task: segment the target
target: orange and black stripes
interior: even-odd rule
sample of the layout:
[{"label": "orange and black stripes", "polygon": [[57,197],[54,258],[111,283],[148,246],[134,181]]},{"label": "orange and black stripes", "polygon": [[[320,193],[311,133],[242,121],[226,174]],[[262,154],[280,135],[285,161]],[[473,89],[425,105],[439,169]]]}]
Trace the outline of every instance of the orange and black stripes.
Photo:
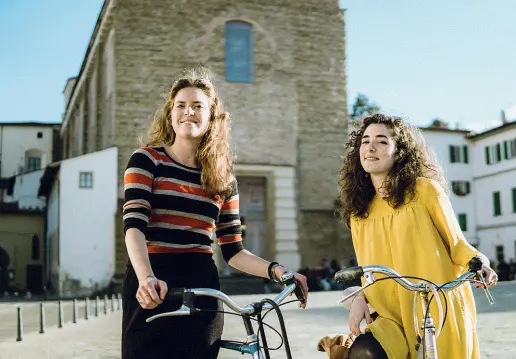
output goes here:
[{"label": "orange and black stripes", "polygon": [[200,177],[200,169],[190,168],[177,163],[170,158],[162,148],[140,148],[132,154],[124,175],[124,183],[125,203],[123,209],[124,229],[139,228],[146,236],[149,253],[213,253],[211,237],[214,229],[226,261],[243,249],[241,238],[241,226],[239,214],[238,190],[235,182],[232,194],[222,201],[211,198],[202,188]]}]

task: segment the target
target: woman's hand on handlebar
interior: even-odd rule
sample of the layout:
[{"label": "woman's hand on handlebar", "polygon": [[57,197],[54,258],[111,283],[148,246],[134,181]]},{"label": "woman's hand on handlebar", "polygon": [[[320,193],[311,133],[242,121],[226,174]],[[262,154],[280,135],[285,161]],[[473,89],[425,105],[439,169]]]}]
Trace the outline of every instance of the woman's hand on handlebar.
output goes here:
[{"label": "woman's hand on handlebar", "polygon": [[140,305],[144,309],[153,309],[162,303],[167,293],[168,289],[166,282],[160,280],[153,276],[148,276],[139,283],[139,287],[136,294],[136,298]]},{"label": "woman's hand on handlebar", "polygon": [[372,320],[369,312],[369,308],[365,296],[359,292],[353,299],[350,312],[349,321],[349,326],[350,330],[353,335],[357,336],[361,334],[360,324],[364,318],[367,324],[371,324]]},{"label": "woman's hand on handlebar", "polygon": [[[491,287],[495,285],[496,284],[498,280],[498,276],[495,271],[495,270],[488,266],[484,265],[483,264],[482,269],[482,270],[485,274],[485,278],[484,279],[487,287]],[[479,283],[475,283],[476,288],[482,288],[483,286]]]},{"label": "woman's hand on handlebar", "polygon": [[[307,280],[306,276],[303,275],[296,272],[291,271],[291,272],[296,280],[297,285],[301,288],[303,294],[304,300],[304,302],[299,302],[299,307],[305,309],[306,307],[308,295],[308,291]],[[274,269],[276,278],[281,278],[281,277],[287,270],[285,267],[281,266],[276,266]]]}]

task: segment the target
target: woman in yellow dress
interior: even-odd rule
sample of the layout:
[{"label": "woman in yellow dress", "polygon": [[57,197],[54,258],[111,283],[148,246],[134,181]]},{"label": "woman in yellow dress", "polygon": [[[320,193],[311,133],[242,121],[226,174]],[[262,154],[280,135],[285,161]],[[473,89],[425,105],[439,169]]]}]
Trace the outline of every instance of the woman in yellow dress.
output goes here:
[{"label": "woman in yellow dress", "polygon": [[[420,277],[439,283],[445,283],[456,278],[467,269],[467,263],[475,256],[481,256],[487,285],[492,287],[498,279],[487,258],[467,242],[462,233],[445,190],[445,185],[442,170],[432,158],[420,133],[400,118],[377,114],[365,118],[360,128],[352,133],[346,147],[347,151],[340,174],[341,218],[351,229],[354,247],[359,265],[380,265],[390,267],[402,275]],[[413,320],[413,294],[390,279],[375,284],[353,298],[349,321],[350,332],[357,336],[349,352],[349,359],[383,359],[415,359],[417,341]],[[480,357],[476,329],[476,309],[470,285],[465,284],[447,293],[448,311],[445,325],[436,342],[440,357],[452,359],[475,359]],[[376,310],[378,317],[373,321],[369,313],[368,303]],[[431,313],[435,320],[439,320],[437,308],[432,300]],[[367,325],[365,333],[361,333],[360,324],[365,318]]]}]

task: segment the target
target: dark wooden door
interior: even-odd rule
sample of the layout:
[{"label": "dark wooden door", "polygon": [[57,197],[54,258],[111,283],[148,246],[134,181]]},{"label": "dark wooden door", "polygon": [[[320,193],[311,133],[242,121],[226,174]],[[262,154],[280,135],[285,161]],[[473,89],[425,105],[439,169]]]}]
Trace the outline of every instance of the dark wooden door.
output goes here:
[{"label": "dark wooden door", "polygon": [[28,264],[26,273],[27,285],[27,290],[34,294],[41,294],[43,291],[43,269],[42,265]]}]

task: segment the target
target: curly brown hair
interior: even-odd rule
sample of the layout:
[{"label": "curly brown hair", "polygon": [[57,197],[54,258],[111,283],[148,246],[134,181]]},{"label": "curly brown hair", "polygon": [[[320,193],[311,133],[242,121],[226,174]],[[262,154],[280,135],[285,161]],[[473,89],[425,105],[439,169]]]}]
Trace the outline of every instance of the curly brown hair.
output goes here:
[{"label": "curly brown hair", "polygon": [[204,190],[211,196],[227,196],[231,191],[231,183],[235,180],[233,166],[234,156],[230,149],[229,139],[230,125],[230,114],[224,110],[222,102],[218,95],[206,69],[191,69],[174,83],[166,96],[163,104],[156,114],[148,132],[146,146],[155,147],[174,144],[175,138],[175,133],[172,126],[171,117],[171,111],[174,105],[174,99],[181,89],[193,87],[202,90],[207,97],[210,105],[210,116],[208,129],[202,138],[195,157],[201,168],[201,182]]},{"label": "curly brown hair", "polygon": [[341,220],[349,227],[351,217],[367,218],[369,205],[376,193],[374,186],[368,173],[363,169],[360,159],[360,149],[362,137],[368,126],[372,124],[383,124],[390,130],[396,147],[395,151],[396,159],[383,185],[386,195],[386,199],[392,208],[397,208],[415,197],[416,180],[420,177],[430,178],[437,181],[446,189],[446,186],[442,170],[429,149],[419,129],[408,124],[402,118],[380,114],[365,117],[359,124],[359,128],[350,133],[343,164],[340,173],[340,184]]}]

